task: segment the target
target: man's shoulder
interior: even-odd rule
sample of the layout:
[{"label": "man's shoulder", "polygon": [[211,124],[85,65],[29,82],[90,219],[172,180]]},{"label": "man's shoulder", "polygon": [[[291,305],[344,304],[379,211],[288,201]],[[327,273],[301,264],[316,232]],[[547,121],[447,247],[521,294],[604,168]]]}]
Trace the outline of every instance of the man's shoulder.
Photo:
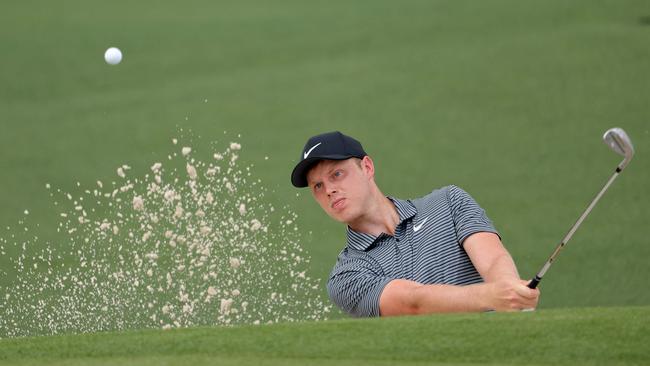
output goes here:
[{"label": "man's shoulder", "polygon": [[337,260],[338,263],[343,262],[349,260],[357,259],[365,257],[367,253],[366,252],[357,250],[349,247],[349,245],[346,245],[339,253]]},{"label": "man's shoulder", "polygon": [[448,185],[435,189],[424,196],[409,200],[416,205],[443,200],[448,200],[450,195],[458,191],[462,191],[460,188],[454,185]]},{"label": "man's shoulder", "polygon": [[347,245],[339,252],[336,263],[334,267],[338,267],[346,265],[363,263],[367,265],[374,265],[378,264],[377,260],[366,251],[353,248]]},{"label": "man's shoulder", "polygon": [[341,250],[333,267],[330,273],[330,278],[341,271],[367,269],[376,269],[379,263],[365,252],[353,249],[346,246],[346,247]]}]

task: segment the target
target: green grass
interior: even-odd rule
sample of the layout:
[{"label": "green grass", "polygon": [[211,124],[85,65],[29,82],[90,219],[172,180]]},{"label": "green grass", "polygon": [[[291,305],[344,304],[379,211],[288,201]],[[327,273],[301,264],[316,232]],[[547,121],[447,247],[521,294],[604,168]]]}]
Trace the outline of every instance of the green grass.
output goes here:
[{"label": "green grass", "polygon": [[496,313],[461,315],[443,315],[362,320],[339,320],[319,323],[285,324],[228,328],[207,328],[98,334],[0,340],[0,363],[12,364],[89,365],[120,364],[130,365],[177,364],[236,365],[369,365],[378,364],[447,365],[462,364],[479,365],[506,364],[529,365],[640,365],[650,363],[650,307],[626,307],[622,308],[595,308],[546,310],[530,313]]},{"label": "green grass", "polygon": [[[0,78],[0,224],[13,225],[29,209],[29,221],[40,226],[32,232],[44,239],[52,238],[57,216],[44,187],[45,182],[74,193],[77,180],[86,186],[115,179],[115,167],[127,163],[143,174],[153,162],[164,159],[180,126],[204,137],[197,153],[205,152],[209,141],[223,144],[236,139],[243,144],[242,160],[256,165],[255,172],[274,192],[268,199],[298,211],[304,244],[313,256],[312,275],[324,281],[345,241],[344,228],[328,219],[305,191],[298,192],[289,185],[289,174],[307,136],[338,128],[360,139],[377,164],[377,179],[386,194],[407,198],[420,196],[437,187],[455,183],[471,193],[489,213],[525,278],[533,275],[619,161],[600,141],[601,132],[615,125],[626,128],[637,148],[637,156],[578,232],[544,281],[540,307],[650,305],[650,292],[641,290],[650,274],[646,227],[650,217],[650,176],[648,154],[650,150],[648,45],[650,4],[646,1],[551,1],[536,3],[513,1],[374,1],[313,3],[300,1],[256,2],[216,1],[164,2],[68,2],[23,1],[5,5],[0,15],[0,41],[4,50]],[[113,45],[123,48],[124,62],[111,68],[102,61],[103,50]],[[9,271],[0,284],[10,284],[15,274]],[[0,258],[0,268],[5,268],[10,253]]]}]

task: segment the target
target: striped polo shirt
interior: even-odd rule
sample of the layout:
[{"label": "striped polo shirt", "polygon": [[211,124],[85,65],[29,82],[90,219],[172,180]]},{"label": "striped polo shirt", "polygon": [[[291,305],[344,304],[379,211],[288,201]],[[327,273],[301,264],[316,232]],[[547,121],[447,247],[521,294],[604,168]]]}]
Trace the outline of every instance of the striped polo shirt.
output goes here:
[{"label": "striped polo shirt", "polygon": [[434,191],[424,197],[412,200],[402,200],[389,197],[395,206],[399,216],[399,223],[396,228],[394,236],[383,233],[376,237],[368,234],[354,231],[348,227],[347,236],[347,245],[339,255],[335,266],[331,272],[327,286],[328,293],[333,302],[350,315],[358,317],[379,316],[379,298],[385,286],[394,279],[407,279],[423,284],[467,285],[482,282],[482,279],[463,248],[463,242],[469,236],[478,232],[490,232],[498,234],[485,212],[470,195],[458,187],[451,185]]}]

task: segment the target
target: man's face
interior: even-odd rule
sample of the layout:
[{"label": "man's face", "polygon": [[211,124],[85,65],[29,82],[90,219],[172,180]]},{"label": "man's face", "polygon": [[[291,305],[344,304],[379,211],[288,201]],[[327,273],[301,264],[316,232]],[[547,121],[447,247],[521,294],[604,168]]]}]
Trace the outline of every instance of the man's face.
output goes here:
[{"label": "man's face", "polygon": [[315,199],[327,214],[335,220],[346,223],[350,223],[365,213],[366,204],[370,198],[371,190],[370,190],[374,175],[374,167],[371,159],[367,156],[362,160],[353,158],[339,161],[331,160],[323,160],[308,171],[307,178],[309,187]]}]

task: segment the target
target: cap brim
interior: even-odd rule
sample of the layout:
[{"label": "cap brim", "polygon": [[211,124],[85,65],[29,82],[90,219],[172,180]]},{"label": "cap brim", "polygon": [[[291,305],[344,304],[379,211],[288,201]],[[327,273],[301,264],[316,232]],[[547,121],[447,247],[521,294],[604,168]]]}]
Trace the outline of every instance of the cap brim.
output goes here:
[{"label": "cap brim", "polygon": [[323,156],[318,156],[305,159],[299,162],[295,167],[291,175],[291,181],[294,186],[298,188],[308,187],[307,177],[306,177],[309,170],[313,165],[322,160],[345,160],[356,156],[352,155],[327,155]]}]

